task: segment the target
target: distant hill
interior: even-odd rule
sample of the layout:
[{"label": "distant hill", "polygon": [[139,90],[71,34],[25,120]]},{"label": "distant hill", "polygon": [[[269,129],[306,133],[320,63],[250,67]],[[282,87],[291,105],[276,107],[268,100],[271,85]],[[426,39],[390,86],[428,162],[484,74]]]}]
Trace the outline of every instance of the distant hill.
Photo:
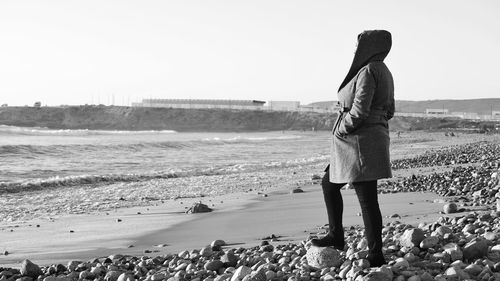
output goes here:
[{"label": "distant hill", "polygon": [[[73,106],[69,107],[0,107],[0,125],[5,125],[29,127],[45,127],[53,129],[85,129],[108,130],[164,130],[210,132],[225,131],[258,131],[281,130],[331,130],[336,119],[336,113],[294,112],[268,111],[247,111],[212,109],[188,109],[133,107],[107,106]],[[462,128],[476,129],[486,125],[492,128],[500,123],[500,121],[494,122],[467,120],[452,118],[429,118],[396,116],[388,122],[390,129],[394,131],[415,130],[464,129]]]},{"label": "distant hill", "polygon": [[[449,112],[467,112],[476,113],[480,115],[490,115],[492,110],[495,111],[500,111],[500,98],[489,98],[485,99],[449,100],[451,99],[442,100],[411,101],[401,100],[396,100],[396,112],[424,113],[426,109],[448,109]],[[325,107],[329,107],[336,103],[336,101],[326,101],[320,102],[311,103],[312,106]]]}]

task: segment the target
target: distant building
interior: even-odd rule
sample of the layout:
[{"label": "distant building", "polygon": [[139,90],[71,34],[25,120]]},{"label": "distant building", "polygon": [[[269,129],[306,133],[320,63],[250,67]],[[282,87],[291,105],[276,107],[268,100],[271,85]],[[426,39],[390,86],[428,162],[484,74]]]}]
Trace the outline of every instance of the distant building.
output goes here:
[{"label": "distant building", "polygon": [[300,108],[300,102],[298,101],[268,101],[267,106],[269,110],[282,111],[298,111]]},{"label": "distant building", "polygon": [[495,119],[499,119],[500,117],[500,111],[492,111],[492,117]]},{"label": "distant building", "polygon": [[448,109],[444,109],[444,108],[442,109],[426,109],[425,113],[427,114],[438,115],[447,115],[448,113]]},{"label": "distant building", "polygon": [[152,107],[175,108],[212,109],[228,109],[251,110],[262,110],[265,103],[265,101],[251,100],[232,100],[192,99],[144,99],[139,103],[133,103],[132,106],[137,107]]},{"label": "distant building", "polygon": [[42,102],[38,101],[34,103],[34,107],[41,107],[41,103]]},{"label": "distant building", "polygon": [[7,104],[2,104],[1,107],[7,107],[9,105]]}]

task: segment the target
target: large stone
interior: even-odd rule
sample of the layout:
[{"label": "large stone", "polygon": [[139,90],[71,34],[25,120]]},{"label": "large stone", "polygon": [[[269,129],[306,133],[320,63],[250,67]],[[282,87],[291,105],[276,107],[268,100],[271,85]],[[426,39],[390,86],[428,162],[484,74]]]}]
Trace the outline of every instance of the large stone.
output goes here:
[{"label": "large stone", "polygon": [[400,238],[400,245],[404,247],[412,248],[414,247],[418,247],[422,241],[423,240],[425,239],[425,235],[423,231],[421,229],[417,228],[413,228],[411,229],[407,229]]},{"label": "large stone", "polygon": [[440,226],[438,227],[437,227],[435,231],[433,232],[437,235],[441,237],[442,237],[446,234],[448,233],[452,233],[453,231],[453,230],[446,226]]},{"label": "large stone", "polygon": [[463,253],[460,248],[456,243],[449,243],[443,246],[443,248],[444,252],[448,254],[450,257],[451,261],[461,260],[463,257]]},{"label": "large stone", "polygon": [[31,277],[35,280],[38,276],[42,275],[42,271],[39,266],[27,259],[26,259],[22,261],[20,271],[23,276]]},{"label": "large stone", "polygon": [[209,257],[213,255],[213,251],[211,246],[207,246],[203,248],[200,251],[200,255],[204,257]]},{"label": "large stone", "polygon": [[473,276],[476,276],[481,273],[482,269],[483,268],[479,265],[475,264],[471,264],[467,266],[466,266],[464,270],[467,273]]},{"label": "large stone", "polygon": [[427,237],[423,240],[420,243],[420,248],[424,249],[428,249],[433,247],[437,245],[439,242],[439,237],[435,236],[431,236]]},{"label": "large stone", "polygon": [[463,255],[464,259],[469,260],[470,260],[483,257],[487,255],[488,251],[488,245],[486,241],[482,239],[473,239],[473,240],[466,244],[463,248]]},{"label": "large stone", "polygon": [[122,273],[119,271],[112,270],[107,272],[104,278],[105,281],[117,281],[120,276]]},{"label": "large stone", "polygon": [[186,212],[187,213],[201,213],[210,212],[214,209],[209,208],[207,205],[200,202],[196,202],[198,203],[194,203]]},{"label": "large stone", "polygon": [[117,281],[135,281],[135,279],[133,275],[128,273],[123,273],[118,277]]},{"label": "large stone", "polygon": [[207,262],[204,266],[204,268],[207,270],[216,271],[223,267],[224,265],[224,263],[220,260],[214,260]]},{"label": "large stone", "polygon": [[222,240],[218,239],[220,240],[215,240],[211,242],[210,246],[213,247],[221,246],[220,247],[227,245],[225,244],[227,243],[223,240]]},{"label": "large stone", "polygon": [[224,266],[229,267],[234,267],[236,266],[238,261],[238,257],[232,252],[226,252],[221,258],[221,260],[224,264]]},{"label": "large stone", "polygon": [[454,203],[448,203],[443,206],[443,210],[445,214],[447,214],[456,213],[458,209],[457,205]]},{"label": "large stone", "polygon": [[394,262],[393,267],[403,271],[407,269],[409,267],[409,263],[406,259],[402,258],[398,258],[395,260],[395,264]]},{"label": "large stone", "polygon": [[67,265],[67,269],[71,272],[71,271],[75,271],[82,262],[80,261],[69,261]]},{"label": "large stone", "polygon": [[312,246],[307,250],[306,257],[309,266],[316,268],[332,267],[339,266],[342,262],[340,255],[338,251],[332,248],[328,247],[318,247]]},{"label": "large stone", "polygon": [[460,280],[463,280],[470,279],[470,275],[460,268],[458,267],[449,267],[445,272],[445,276],[449,277],[448,278],[448,279],[457,278]]},{"label": "large stone", "polygon": [[231,279],[231,281],[240,281],[252,272],[251,268],[243,265],[236,269]]}]

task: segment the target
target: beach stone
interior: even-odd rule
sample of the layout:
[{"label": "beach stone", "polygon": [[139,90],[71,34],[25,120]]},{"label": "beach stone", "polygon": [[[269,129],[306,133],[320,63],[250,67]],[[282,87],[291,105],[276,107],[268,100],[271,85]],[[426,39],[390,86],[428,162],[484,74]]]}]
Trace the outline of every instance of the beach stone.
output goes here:
[{"label": "beach stone", "polygon": [[203,248],[200,251],[200,255],[204,257],[209,257],[213,255],[213,251],[211,246],[207,246]]},{"label": "beach stone", "polygon": [[197,202],[195,203],[185,212],[189,214],[190,213],[194,214],[195,213],[199,213],[212,212],[213,210],[207,205],[200,202]]},{"label": "beach stone", "polygon": [[488,231],[483,234],[483,236],[484,238],[489,241],[493,241],[497,239],[498,238],[498,234],[494,232]]},{"label": "beach stone", "polygon": [[252,272],[252,269],[249,267],[242,265],[236,269],[232,277],[231,276],[231,281],[240,281]]},{"label": "beach stone", "polygon": [[417,247],[418,247],[421,241],[425,239],[425,235],[423,231],[421,229],[417,228],[413,228],[411,229],[407,229],[399,239],[400,243],[401,246],[410,248]]},{"label": "beach stone", "polygon": [[456,204],[454,203],[448,203],[443,206],[443,210],[445,214],[449,214],[456,213],[458,210],[458,208]]},{"label": "beach stone", "polygon": [[464,271],[469,274],[473,276],[476,276],[482,272],[482,267],[476,264],[470,264],[464,268]]},{"label": "beach stone", "polygon": [[493,247],[489,250],[492,252],[500,252],[500,244],[499,244],[492,246]]},{"label": "beach stone", "polygon": [[113,270],[109,271],[108,271],[104,277],[104,280],[107,281],[118,281],[118,276],[119,278],[122,273],[120,271]]},{"label": "beach stone", "polygon": [[424,272],[420,275],[420,279],[423,281],[433,281],[434,279],[434,277],[428,272]]},{"label": "beach stone", "polygon": [[395,264],[394,262],[393,267],[398,269],[401,270],[405,270],[409,267],[409,263],[406,259],[402,258],[398,258],[395,260]]},{"label": "beach stone", "polygon": [[232,252],[227,252],[222,256],[220,260],[224,263],[224,266],[229,267],[234,267],[236,266],[238,261],[238,257]]},{"label": "beach stone", "polygon": [[204,266],[204,268],[207,270],[216,271],[223,267],[224,265],[224,263],[220,260],[214,260],[207,262]]},{"label": "beach stone", "polygon": [[463,233],[468,233],[473,234],[476,229],[476,227],[472,224],[467,224],[462,230]]},{"label": "beach stone", "polygon": [[455,243],[449,243],[443,246],[444,253],[447,253],[450,257],[451,261],[461,260],[463,257],[463,253],[459,246]]},{"label": "beach stone", "polygon": [[453,231],[452,229],[446,226],[439,226],[439,228],[438,226],[434,232],[436,234],[441,237],[442,237],[446,234],[448,233],[452,233]]},{"label": "beach stone", "polygon": [[31,278],[35,279],[39,276],[42,275],[42,271],[39,266],[27,259],[26,259],[22,261],[20,271],[21,275],[24,276],[33,277]]},{"label": "beach stone", "polygon": [[390,281],[393,279],[385,273],[384,272],[380,272],[374,271],[376,272],[371,272],[364,276],[363,277],[362,281]]},{"label": "beach stone", "polygon": [[445,275],[449,278],[457,278],[460,280],[470,279],[470,275],[460,268],[455,266],[449,268],[445,271]]},{"label": "beach stone", "polygon": [[210,246],[213,247],[219,246],[221,247],[226,245],[226,242],[223,240],[215,240],[211,242]]},{"label": "beach stone", "polygon": [[70,273],[71,271],[75,271],[82,262],[80,261],[69,261],[66,267],[68,271],[69,269]]},{"label": "beach stone", "polygon": [[407,280],[408,281],[421,281],[421,277],[418,275],[414,275],[410,276]]},{"label": "beach stone", "polygon": [[435,236],[431,236],[427,237],[423,240],[420,243],[420,248],[424,249],[428,249],[433,247],[437,245],[439,242],[439,238]]},{"label": "beach stone", "polygon": [[95,275],[89,271],[85,270],[85,271],[80,272],[78,280],[79,278],[79,280],[88,279],[94,279],[95,277]]},{"label": "beach stone", "polygon": [[252,272],[251,273],[243,278],[242,281],[267,281],[267,278],[264,270],[260,270]]},{"label": "beach stone", "polygon": [[463,251],[463,257],[467,260],[475,259],[476,258],[480,258],[487,255],[488,251],[488,245],[485,240],[476,238],[471,241],[464,246]]},{"label": "beach stone", "polygon": [[135,281],[135,280],[134,276],[128,273],[123,273],[118,277],[117,281]]},{"label": "beach stone", "polygon": [[217,276],[214,280],[215,281],[227,281],[225,280],[229,281],[232,275],[232,274],[227,273],[223,273],[223,274]]},{"label": "beach stone", "polygon": [[64,277],[70,280],[67,281],[72,280],[78,280],[79,276],[79,273],[75,271],[74,271],[72,272],[71,272]]},{"label": "beach stone", "polygon": [[312,246],[307,250],[306,255],[307,263],[314,268],[319,268],[339,266],[342,262],[340,255],[338,251],[332,248],[328,247],[320,247]]}]

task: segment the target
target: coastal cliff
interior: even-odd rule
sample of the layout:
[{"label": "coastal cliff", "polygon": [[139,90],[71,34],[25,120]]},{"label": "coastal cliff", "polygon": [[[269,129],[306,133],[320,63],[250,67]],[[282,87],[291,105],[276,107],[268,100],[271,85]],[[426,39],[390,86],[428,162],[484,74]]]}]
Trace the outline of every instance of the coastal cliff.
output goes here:
[{"label": "coastal cliff", "polygon": [[[0,107],[0,125],[4,125],[28,127],[44,127],[54,129],[81,129],[104,130],[164,130],[208,132],[213,131],[256,131],[291,130],[331,130],[337,114],[330,114],[310,112],[251,111],[245,111],[214,109],[187,109],[165,108],[129,107],[115,106],[70,106],[68,107]],[[479,128],[480,124],[476,122],[456,119],[397,117],[391,120],[389,125],[391,130],[410,130],[433,129],[462,128]]]},{"label": "coastal cliff", "polygon": [[244,111],[213,109],[188,109],[166,108],[129,107],[113,106],[72,106],[70,107],[6,107],[0,108],[0,124],[5,125],[31,127],[45,127],[55,129],[82,129],[105,130],[164,130],[187,131],[259,131],[282,130],[311,130],[313,127],[318,130],[330,129],[337,115],[331,114],[267,111]]}]

